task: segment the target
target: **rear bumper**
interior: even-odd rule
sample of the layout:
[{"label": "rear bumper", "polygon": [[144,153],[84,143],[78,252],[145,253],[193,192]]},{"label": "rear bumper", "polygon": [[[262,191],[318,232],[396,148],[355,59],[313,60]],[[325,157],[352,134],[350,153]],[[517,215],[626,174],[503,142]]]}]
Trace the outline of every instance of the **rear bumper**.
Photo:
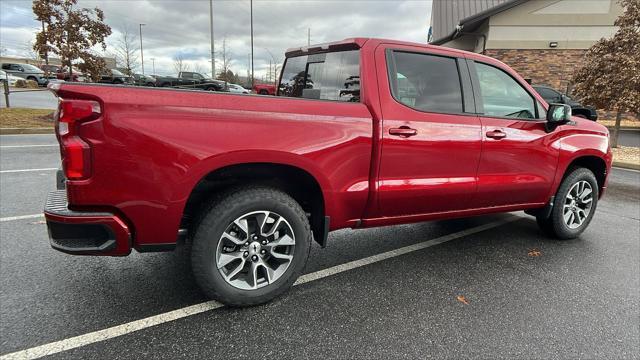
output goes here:
[{"label": "rear bumper", "polygon": [[130,254],[132,237],[131,231],[124,221],[117,215],[109,212],[81,212],[68,209],[66,190],[57,190],[49,193],[44,210],[50,241],[52,248],[65,253],[79,255],[123,256]]}]

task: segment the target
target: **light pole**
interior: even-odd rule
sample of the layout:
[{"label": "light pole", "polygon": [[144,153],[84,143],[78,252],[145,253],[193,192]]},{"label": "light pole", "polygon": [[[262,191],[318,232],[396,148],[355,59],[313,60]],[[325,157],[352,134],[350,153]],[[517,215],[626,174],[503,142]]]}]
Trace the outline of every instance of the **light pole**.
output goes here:
[{"label": "light pole", "polygon": [[155,58],[151,58],[152,64],[152,69],[154,75],[155,73]]},{"label": "light pole", "polygon": [[142,72],[143,76],[145,72],[144,69],[144,62],[143,51],[142,32],[142,26],[144,26],[147,24],[141,23],[139,25],[140,47],[141,55],[141,62]]},{"label": "light pole", "polygon": [[211,77],[215,79],[215,63],[214,38],[213,17],[213,0],[210,0],[210,35],[211,65],[212,73]]}]

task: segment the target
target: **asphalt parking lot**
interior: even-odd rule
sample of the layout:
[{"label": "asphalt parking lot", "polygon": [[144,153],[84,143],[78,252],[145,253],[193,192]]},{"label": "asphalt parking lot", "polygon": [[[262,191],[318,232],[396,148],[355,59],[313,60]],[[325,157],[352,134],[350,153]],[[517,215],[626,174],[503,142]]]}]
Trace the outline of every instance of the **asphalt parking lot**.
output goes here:
[{"label": "asphalt parking lot", "polygon": [[[16,352],[18,357],[52,354],[52,358],[403,358],[608,358],[639,358],[640,347],[640,172],[614,169],[606,193],[588,230],[577,240],[559,242],[543,237],[532,218],[517,213],[362,230],[344,230],[332,233],[326,250],[313,246],[304,281],[270,304],[246,309],[225,308],[207,301],[195,284],[189,268],[187,248],[171,253],[132,254],[125,258],[75,257],[53,251],[48,245],[46,227],[39,215],[47,192],[55,188],[54,176],[60,158],[53,135],[0,136],[0,335],[0,357]],[[144,326],[138,320],[148,317],[155,319]],[[183,316],[198,307],[192,316]]]}]

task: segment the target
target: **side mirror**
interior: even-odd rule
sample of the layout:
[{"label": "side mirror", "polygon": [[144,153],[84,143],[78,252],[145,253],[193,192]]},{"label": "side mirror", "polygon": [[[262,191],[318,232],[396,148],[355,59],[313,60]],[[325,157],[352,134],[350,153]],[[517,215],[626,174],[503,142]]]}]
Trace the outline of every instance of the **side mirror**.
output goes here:
[{"label": "side mirror", "polygon": [[547,130],[552,131],[556,127],[560,125],[565,124],[571,121],[571,106],[564,104],[549,104],[549,109],[548,109],[546,118],[547,122]]}]

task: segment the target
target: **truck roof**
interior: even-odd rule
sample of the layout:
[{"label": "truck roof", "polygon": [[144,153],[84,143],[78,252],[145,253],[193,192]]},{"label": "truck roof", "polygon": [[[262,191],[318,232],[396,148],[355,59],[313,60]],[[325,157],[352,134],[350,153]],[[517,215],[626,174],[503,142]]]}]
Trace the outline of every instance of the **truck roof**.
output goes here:
[{"label": "truck roof", "polygon": [[424,43],[420,43],[382,38],[367,38],[358,37],[354,38],[347,38],[339,41],[323,43],[302,47],[292,48],[287,49],[285,53],[285,57],[289,57],[312,53],[331,51],[347,50],[351,49],[355,50],[361,48],[366,44],[374,46],[382,43],[389,44],[402,45],[420,47],[427,49],[432,48],[444,49],[449,52],[464,55],[471,58],[487,58],[495,61],[495,59],[476,53]]}]

